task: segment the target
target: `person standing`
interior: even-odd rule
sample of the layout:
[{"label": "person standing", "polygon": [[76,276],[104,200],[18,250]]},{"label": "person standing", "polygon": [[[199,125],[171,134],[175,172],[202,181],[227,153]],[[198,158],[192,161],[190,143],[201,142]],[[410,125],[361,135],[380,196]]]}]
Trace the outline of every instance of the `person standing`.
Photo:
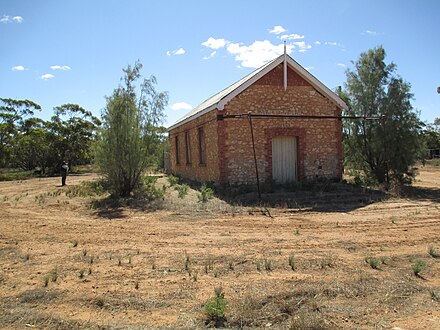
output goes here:
[{"label": "person standing", "polygon": [[61,167],[60,172],[61,170],[62,186],[65,186],[66,184],[66,180],[67,174],[69,169],[68,164],[66,161],[63,161]]}]

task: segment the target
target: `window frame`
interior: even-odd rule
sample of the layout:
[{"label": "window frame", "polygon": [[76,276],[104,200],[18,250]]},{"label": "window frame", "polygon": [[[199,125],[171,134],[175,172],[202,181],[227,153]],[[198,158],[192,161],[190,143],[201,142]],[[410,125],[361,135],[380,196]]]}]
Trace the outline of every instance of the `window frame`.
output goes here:
[{"label": "window frame", "polygon": [[205,131],[203,126],[199,127],[198,128],[198,136],[199,156],[199,165],[202,166],[206,166],[206,140]]},{"label": "window frame", "polygon": [[176,165],[180,165],[180,152],[179,137],[177,134],[175,137],[175,151],[176,161]]},{"label": "window frame", "polygon": [[185,131],[185,151],[186,161],[186,165],[191,165],[191,141],[190,134],[189,130],[187,131]]}]

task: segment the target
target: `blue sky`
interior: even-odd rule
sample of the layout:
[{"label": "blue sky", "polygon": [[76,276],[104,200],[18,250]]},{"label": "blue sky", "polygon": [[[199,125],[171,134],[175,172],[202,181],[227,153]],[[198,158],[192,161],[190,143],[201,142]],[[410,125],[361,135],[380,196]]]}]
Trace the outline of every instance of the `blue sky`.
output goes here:
[{"label": "blue sky", "polygon": [[436,90],[440,83],[440,45],[438,33],[440,29],[440,0],[322,1],[243,1],[237,0],[205,1],[78,0],[70,1],[0,0],[0,97],[33,100],[43,107],[40,117],[48,120],[53,113],[53,107],[66,103],[76,103],[98,115],[105,106],[105,97],[110,95],[119,82],[123,68],[139,59],[143,65],[143,74],[146,78],[154,74],[158,80],[158,90],[170,92],[170,101],[166,111],[168,126],[207,98],[236,81],[267,61],[281,54],[284,40],[291,56],[332,90],[345,82],[345,71],[362,52],[382,44],[387,52],[387,61],[396,63],[399,74],[412,85],[414,107],[420,111],[422,120],[430,122],[440,115],[440,96]]}]

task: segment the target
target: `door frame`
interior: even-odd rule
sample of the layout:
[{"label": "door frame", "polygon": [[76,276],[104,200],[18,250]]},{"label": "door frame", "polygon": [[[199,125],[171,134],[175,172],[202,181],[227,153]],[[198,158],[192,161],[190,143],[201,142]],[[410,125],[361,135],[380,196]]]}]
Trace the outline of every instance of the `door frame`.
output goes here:
[{"label": "door frame", "polygon": [[[298,139],[296,136],[288,135],[283,135],[279,136],[272,137],[272,179],[275,183],[274,173],[274,169],[275,171],[274,165],[281,170],[281,177],[285,176],[290,177],[294,171],[294,174],[292,180],[284,182],[277,181],[276,183],[283,184],[287,184],[298,181]],[[274,164],[274,156],[273,158],[275,147],[274,149],[274,144],[275,140],[280,140],[281,145],[281,153],[283,153],[291,150],[290,146],[286,149],[284,144],[285,140],[293,142],[288,142],[294,144],[294,163],[290,160],[288,161],[288,165],[284,164],[278,165]]]},{"label": "door frame", "polygon": [[267,180],[273,182],[272,155],[272,141],[274,137],[289,136],[296,137],[297,149],[297,181],[302,181],[305,177],[304,165],[304,161],[306,145],[306,132],[304,128],[291,128],[279,127],[277,128],[271,128],[265,129],[265,139],[266,143],[265,147],[266,151],[266,163],[267,161],[266,176]]}]

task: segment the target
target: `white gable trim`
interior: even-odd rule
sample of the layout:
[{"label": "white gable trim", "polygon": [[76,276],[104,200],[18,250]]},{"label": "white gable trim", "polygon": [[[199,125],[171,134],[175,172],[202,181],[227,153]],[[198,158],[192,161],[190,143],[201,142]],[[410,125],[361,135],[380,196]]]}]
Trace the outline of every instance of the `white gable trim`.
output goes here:
[{"label": "white gable trim", "polygon": [[[207,107],[198,111],[185,119],[178,121],[173,125],[168,128],[169,131],[189,122],[215,109],[224,110],[224,108],[232,99],[245,90],[273,69],[285,61],[285,57],[282,55],[259,69],[260,71],[255,74],[251,73],[249,79],[246,80],[236,88],[229,93],[223,96],[216,102],[207,106]],[[309,83],[317,90],[340,108],[343,109],[348,109],[348,107],[342,99],[323,84],[316,78],[288,55],[287,56],[287,65]],[[215,98],[218,94],[212,97]]]}]

